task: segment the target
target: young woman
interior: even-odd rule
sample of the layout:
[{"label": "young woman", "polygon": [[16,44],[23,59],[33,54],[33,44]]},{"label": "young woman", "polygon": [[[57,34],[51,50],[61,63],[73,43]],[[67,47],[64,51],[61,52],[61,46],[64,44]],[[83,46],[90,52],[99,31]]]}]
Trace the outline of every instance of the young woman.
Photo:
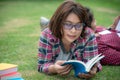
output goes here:
[{"label": "young woman", "polygon": [[[66,60],[75,59],[75,60],[79,60],[85,62],[86,62],[98,54],[98,51],[96,39],[93,31],[88,27],[89,25],[88,19],[87,15],[86,10],[83,6],[78,3],[71,1],[65,1],[59,6],[53,15],[49,23],[49,27],[43,30],[41,34],[39,44],[38,63],[38,70],[39,72],[43,72],[49,74],[54,74],[65,75],[69,74],[72,68],[72,66],[71,65],[61,66]],[[80,73],[79,72],[78,77],[83,78],[90,78],[94,77],[97,72],[97,71],[101,70],[102,67],[98,62],[91,70],[88,74]]]}]

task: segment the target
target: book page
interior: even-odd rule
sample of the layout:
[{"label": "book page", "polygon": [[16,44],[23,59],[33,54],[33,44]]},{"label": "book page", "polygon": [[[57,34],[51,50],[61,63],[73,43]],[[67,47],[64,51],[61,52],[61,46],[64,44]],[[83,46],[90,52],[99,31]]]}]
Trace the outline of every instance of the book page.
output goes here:
[{"label": "book page", "polygon": [[88,69],[91,64],[102,54],[100,54],[94,57],[86,63],[86,69],[89,73],[89,70]]},{"label": "book page", "polygon": [[115,30],[120,31],[120,20],[119,20],[117,25],[115,29]]},{"label": "book page", "polygon": [[101,60],[104,56],[103,54],[102,56],[98,57],[94,62],[89,65],[87,69],[88,69],[89,72],[90,70],[94,64]]},{"label": "book page", "polygon": [[98,33],[102,35],[106,34],[108,34],[112,33],[108,30],[105,30],[100,32]]}]

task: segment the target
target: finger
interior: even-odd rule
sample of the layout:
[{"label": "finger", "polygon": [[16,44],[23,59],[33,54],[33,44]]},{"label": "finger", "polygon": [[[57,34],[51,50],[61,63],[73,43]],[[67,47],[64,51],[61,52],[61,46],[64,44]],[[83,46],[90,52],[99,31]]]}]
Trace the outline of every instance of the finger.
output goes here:
[{"label": "finger", "polygon": [[65,69],[69,66],[67,65],[63,66],[59,66],[61,67],[57,70],[58,72],[58,74],[60,74],[65,71]]},{"label": "finger", "polygon": [[66,61],[61,60],[58,60],[55,64],[61,65]]},{"label": "finger", "polygon": [[72,66],[70,65],[66,65],[68,66],[64,67],[63,71],[62,69],[61,72],[62,73],[72,69]]},{"label": "finger", "polygon": [[95,75],[97,72],[97,67],[93,67],[90,71],[89,73],[93,75]]},{"label": "finger", "polygon": [[94,76],[96,75],[96,71],[90,71],[90,73],[93,77]]},{"label": "finger", "polygon": [[81,79],[82,78],[88,79],[93,77],[93,75],[81,73],[78,75]]},{"label": "finger", "polygon": [[69,65],[65,70],[64,68],[64,71],[59,74],[64,75],[65,75],[69,74],[72,68],[73,67]]},{"label": "finger", "polygon": [[94,64],[94,67],[97,67],[98,65],[98,63]]},{"label": "finger", "polygon": [[58,74],[59,74],[64,71],[64,68],[65,70],[67,66],[64,66],[56,65],[56,70]]}]

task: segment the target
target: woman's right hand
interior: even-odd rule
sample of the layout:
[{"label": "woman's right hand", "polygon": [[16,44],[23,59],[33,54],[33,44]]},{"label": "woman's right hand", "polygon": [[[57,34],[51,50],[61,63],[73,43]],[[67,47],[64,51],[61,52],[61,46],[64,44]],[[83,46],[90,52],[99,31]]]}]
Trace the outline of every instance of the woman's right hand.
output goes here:
[{"label": "woman's right hand", "polygon": [[60,66],[66,61],[59,60],[58,61],[57,60],[55,64],[50,66],[49,69],[50,72],[59,74],[59,75],[63,76],[69,74],[72,68],[72,66],[70,65]]}]

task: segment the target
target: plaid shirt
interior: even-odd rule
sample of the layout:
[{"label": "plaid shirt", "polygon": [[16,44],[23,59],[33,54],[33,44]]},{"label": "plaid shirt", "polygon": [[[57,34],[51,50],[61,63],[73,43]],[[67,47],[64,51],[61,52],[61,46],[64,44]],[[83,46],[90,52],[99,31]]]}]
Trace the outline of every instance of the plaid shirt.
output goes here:
[{"label": "plaid shirt", "polygon": [[[61,48],[60,45],[61,47],[60,43],[60,39],[59,39],[52,35],[52,32],[47,28],[43,31],[42,32],[40,38],[39,44],[38,55],[38,70],[39,72],[43,72],[48,73],[48,69],[49,65],[54,64],[56,59],[56,56],[57,58],[59,54],[61,49],[59,48]],[[72,43],[70,47],[71,47],[71,51],[73,55],[71,55],[71,57],[72,59],[81,60],[85,62],[86,62],[98,54],[98,49],[96,40],[95,36],[93,32],[90,28],[86,28],[85,31],[85,38],[80,37]],[[98,67],[101,71],[102,66],[99,63]]]}]

